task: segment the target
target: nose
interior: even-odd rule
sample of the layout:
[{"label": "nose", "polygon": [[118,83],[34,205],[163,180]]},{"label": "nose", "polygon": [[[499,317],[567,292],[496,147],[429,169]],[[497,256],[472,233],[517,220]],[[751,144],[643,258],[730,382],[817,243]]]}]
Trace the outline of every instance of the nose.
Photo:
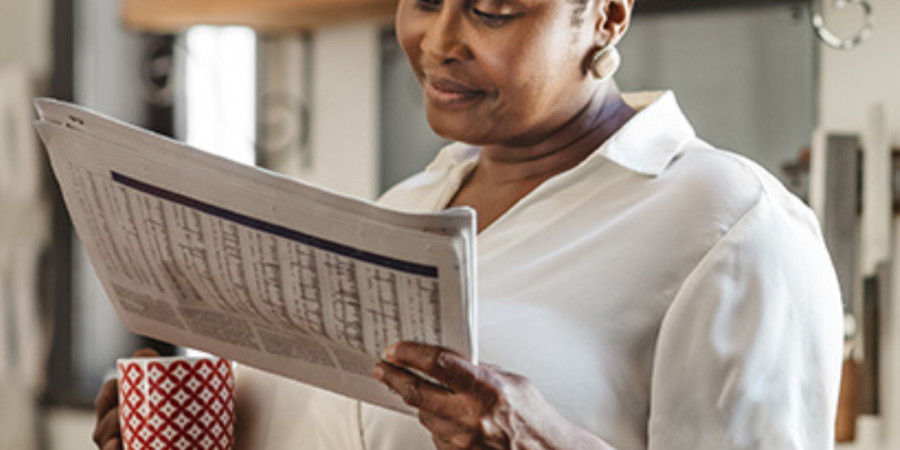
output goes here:
[{"label": "nose", "polygon": [[432,58],[443,63],[466,60],[471,55],[468,48],[463,14],[455,8],[444,2],[444,6],[436,16],[425,32],[420,45],[423,53]]}]

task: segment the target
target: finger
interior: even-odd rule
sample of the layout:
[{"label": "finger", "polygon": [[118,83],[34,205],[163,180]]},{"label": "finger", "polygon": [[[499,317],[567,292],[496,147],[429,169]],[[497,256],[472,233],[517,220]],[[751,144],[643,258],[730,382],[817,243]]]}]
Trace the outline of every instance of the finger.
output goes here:
[{"label": "finger", "polygon": [[118,408],[113,408],[97,422],[93,436],[94,441],[98,447],[105,449],[110,440],[116,439],[117,441],[120,436],[119,413]]},{"label": "finger", "polygon": [[451,393],[445,388],[430,382],[403,368],[394,366],[384,362],[376,364],[373,374],[390,389],[402,397],[405,403],[416,408],[432,410],[442,403],[450,400]]},{"label": "finger", "polygon": [[118,405],[118,383],[116,379],[112,379],[105,382],[95,399],[94,408],[97,414],[97,419],[99,420],[106,415],[107,412]]},{"label": "finger", "polygon": [[451,393],[441,397],[436,401],[432,400],[419,409],[420,421],[429,428],[428,424],[434,424],[434,431],[443,434],[448,434],[451,429],[460,430],[480,430],[482,412],[486,409],[480,399],[474,396]]},{"label": "finger", "polygon": [[437,365],[439,356],[444,353],[452,353],[452,351],[437,346],[408,341],[394,343],[388,347],[385,353],[385,359],[391,363],[414,368],[430,375],[435,371],[440,370]]},{"label": "finger", "polygon": [[436,435],[432,435],[432,440],[434,447],[438,450],[463,450],[473,448],[471,444],[465,445],[459,445],[455,444],[453,438],[446,438],[440,437]]},{"label": "finger", "polygon": [[138,350],[131,356],[134,357],[160,357],[159,353],[151,348],[143,348]]},{"label": "finger", "polygon": [[394,364],[418,370],[430,376],[447,385],[451,390],[472,391],[478,383],[480,369],[451,350],[435,346],[412,342],[401,342],[390,345],[386,352],[386,360]]},{"label": "finger", "polygon": [[122,450],[122,447],[120,439],[116,438],[114,438],[104,444],[101,449],[104,450]]},{"label": "finger", "polygon": [[392,366],[388,363],[382,362],[376,368],[376,377],[383,382],[393,391],[403,397],[406,403],[419,408],[420,412],[427,411],[431,414],[453,420],[470,427],[477,427],[480,422],[479,414],[485,407],[477,396],[467,395],[458,395],[442,385],[435,384],[401,367]]},{"label": "finger", "polygon": [[463,423],[455,419],[445,417],[425,411],[420,411],[419,416],[419,420],[422,425],[431,432],[435,442],[439,447],[466,448],[471,448],[480,432],[474,423]]},{"label": "finger", "polygon": [[487,387],[489,369],[473,364],[454,353],[450,352],[442,352],[437,358],[436,366],[438,367],[438,374],[433,375],[453,391],[472,394],[480,396]]}]

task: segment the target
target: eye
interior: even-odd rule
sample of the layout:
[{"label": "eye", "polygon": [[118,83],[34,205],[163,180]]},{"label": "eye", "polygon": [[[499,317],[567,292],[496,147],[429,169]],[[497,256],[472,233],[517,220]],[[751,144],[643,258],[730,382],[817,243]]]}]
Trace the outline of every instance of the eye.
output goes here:
[{"label": "eye", "polygon": [[488,26],[494,27],[501,26],[520,16],[523,11],[521,5],[516,2],[509,0],[474,0],[471,6],[472,14]]},{"label": "eye", "polygon": [[419,9],[427,11],[433,11],[438,10],[441,6],[443,0],[416,0],[416,4]]},{"label": "eye", "polygon": [[498,26],[502,25],[515,18],[517,16],[514,14],[492,13],[473,8],[472,13],[477,17],[483,20],[487,24],[491,26]]}]

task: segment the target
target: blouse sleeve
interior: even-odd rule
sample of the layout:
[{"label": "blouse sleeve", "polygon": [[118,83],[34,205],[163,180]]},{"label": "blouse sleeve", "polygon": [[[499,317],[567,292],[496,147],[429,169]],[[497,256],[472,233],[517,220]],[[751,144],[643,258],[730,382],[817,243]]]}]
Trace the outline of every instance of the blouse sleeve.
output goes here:
[{"label": "blouse sleeve", "polygon": [[833,432],[842,357],[843,321],[839,290],[831,262],[812,214],[796,202],[775,201],[771,195],[765,195],[722,237],[687,278],[663,319],[654,357],[648,437],[649,450],[833,449]]}]

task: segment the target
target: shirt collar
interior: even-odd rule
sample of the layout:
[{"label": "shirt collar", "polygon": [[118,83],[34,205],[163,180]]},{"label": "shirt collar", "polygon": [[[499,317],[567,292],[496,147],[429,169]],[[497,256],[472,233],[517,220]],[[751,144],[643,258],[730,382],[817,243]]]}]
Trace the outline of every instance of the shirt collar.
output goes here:
[{"label": "shirt collar", "polygon": [[[589,165],[601,158],[608,160],[636,173],[655,177],[661,174],[669,164],[678,154],[685,143],[696,136],[692,127],[682,112],[672,91],[656,91],[623,94],[624,101],[638,112],[579,166]],[[467,171],[478,159],[480,152],[479,147],[461,143],[454,143],[445,148],[434,162],[433,167],[454,167],[459,170]]]},{"label": "shirt collar", "polygon": [[695,137],[695,132],[678,105],[674,93],[670,91],[662,92],[645,92],[622,95],[627,104],[638,111],[631,119],[602,145],[589,159],[601,156],[625,168],[644,175],[658,176],[678,154],[685,143]]}]

